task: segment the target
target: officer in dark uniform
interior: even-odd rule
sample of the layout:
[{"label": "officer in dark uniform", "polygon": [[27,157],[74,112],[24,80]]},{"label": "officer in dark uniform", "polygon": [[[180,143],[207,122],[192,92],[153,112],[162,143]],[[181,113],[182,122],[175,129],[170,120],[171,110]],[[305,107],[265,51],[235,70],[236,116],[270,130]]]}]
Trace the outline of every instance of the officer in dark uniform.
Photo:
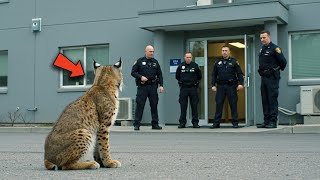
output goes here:
[{"label": "officer in dark uniform", "polygon": [[261,42],[263,45],[260,51],[259,56],[259,69],[258,71],[261,77],[261,90],[262,102],[264,117],[264,122],[256,127],[260,128],[277,128],[278,104],[279,85],[280,75],[280,70],[284,70],[286,66],[287,62],[280,48],[276,45],[271,42],[270,35],[269,31],[263,30],[265,31],[261,31],[260,36]]},{"label": "officer in dark uniform", "polygon": [[153,58],[154,48],[150,45],[148,45],[145,50],[145,56],[137,60],[133,66],[131,74],[136,80],[137,87],[136,104],[135,117],[134,126],[134,130],[140,130],[140,124],[142,117],[146,100],[148,97],[150,103],[152,119],[152,129],[156,129],[159,130],[163,128],[157,123],[159,122],[158,115],[157,104],[158,106],[158,94],[157,90],[159,84],[159,90],[161,94],[164,91],[163,86],[163,81],[162,72],[159,64],[157,60]]},{"label": "officer in dark uniform", "polygon": [[194,62],[192,62],[192,54],[189,52],[187,52],[184,57],[185,62],[181,63],[178,67],[176,71],[176,78],[178,81],[180,87],[180,91],[179,100],[181,111],[179,122],[181,124],[177,127],[180,128],[185,128],[186,126],[186,116],[188,101],[189,98],[192,111],[192,120],[193,128],[200,128],[199,123],[197,106],[198,104],[198,94],[197,90],[199,82],[200,81],[202,77],[201,70],[200,70],[198,65]]},{"label": "officer in dark uniform", "polygon": [[212,91],[216,92],[216,111],[212,127],[209,128],[220,128],[220,121],[222,116],[222,112],[225,98],[227,95],[229,102],[230,107],[232,115],[232,122],[233,128],[238,128],[238,123],[239,123],[238,119],[237,104],[238,99],[237,90],[243,89],[243,74],[241,69],[236,59],[231,57],[230,56],[230,48],[227,46],[222,46],[222,57],[216,60],[212,74]]}]

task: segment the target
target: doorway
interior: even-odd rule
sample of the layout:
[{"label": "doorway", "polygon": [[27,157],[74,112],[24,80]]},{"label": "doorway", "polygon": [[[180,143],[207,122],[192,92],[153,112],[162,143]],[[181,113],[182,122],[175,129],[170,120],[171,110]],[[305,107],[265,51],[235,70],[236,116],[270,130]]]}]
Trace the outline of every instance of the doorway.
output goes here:
[{"label": "doorway", "polygon": [[[233,40],[210,41],[208,41],[207,53],[208,51],[207,66],[207,72],[208,70],[207,78],[207,82],[209,86],[208,97],[208,123],[212,123],[215,115],[216,107],[215,100],[216,92],[211,91],[211,82],[212,76],[211,76],[215,62],[217,58],[221,58],[222,54],[222,47],[227,45],[230,49],[230,56],[236,59],[240,65],[242,71],[244,74],[245,64],[245,54],[244,49],[245,47],[243,39],[235,39]],[[239,123],[245,123],[245,113],[246,115],[245,108],[245,88],[238,92],[238,103],[237,107],[238,111],[238,117]],[[226,97],[223,109],[223,115],[222,113],[221,123],[231,123],[232,119],[231,114],[231,110],[229,105],[228,98]]]},{"label": "doorway", "polygon": [[[216,93],[211,91],[211,75],[216,58],[221,57],[222,55],[222,46],[227,45],[230,47],[231,52],[231,56],[238,60],[244,76],[244,88],[242,91],[238,91],[238,116],[240,124],[241,125],[249,126],[254,124],[254,117],[253,113],[254,103],[254,83],[253,79],[254,57],[254,37],[245,35],[242,36],[211,38],[189,39],[187,42],[187,50],[193,54],[193,61],[197,63],[202,72],[203,77],[199,84],[199,89],[198,93],[199,97],[198,109],[199,125],[208,125],[212,124],[216,109],[215,97]],[[231,126],[231,112],[228,101],[226,96],[221,123],[223,124]],[[189,118],[191,113],[189,112]]]}]

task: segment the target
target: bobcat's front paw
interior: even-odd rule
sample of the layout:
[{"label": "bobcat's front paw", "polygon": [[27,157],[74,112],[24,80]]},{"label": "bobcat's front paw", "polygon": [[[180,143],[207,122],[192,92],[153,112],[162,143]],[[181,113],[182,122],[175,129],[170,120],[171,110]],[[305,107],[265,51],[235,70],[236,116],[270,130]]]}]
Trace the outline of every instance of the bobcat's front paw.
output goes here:
[{"label": "bobcat's front paw", "polygon": [[111,160],[107,162],[105,166],[105,167],[110,168],[116,168],[121,167],[121,163],[119,161],[115,160]]},{"label": "bobcat's front paw", "polygon": [[100,168],[100,164],[95,161],[93,161],[91,165],[90,164],[89,169],[99,169]]}]

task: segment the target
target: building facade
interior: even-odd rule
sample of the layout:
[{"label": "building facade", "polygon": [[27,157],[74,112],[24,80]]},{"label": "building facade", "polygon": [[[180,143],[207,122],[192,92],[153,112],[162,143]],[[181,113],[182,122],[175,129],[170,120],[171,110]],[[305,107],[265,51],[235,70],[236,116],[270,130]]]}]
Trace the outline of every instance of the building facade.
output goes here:
[{"label": "building facade", "polygon": [[[240,124],[253,125],[263,122],[263,118],[260,91],[260,78],[257,72],[258,66],[258,54],[261,47],[259,35],[262,29],[270,30],[272,42],[279,45],[288,61],[287,68],[281,74],[279,101],[279,107],[295,112],[300,101],[300,86],[320,86],[320,54],[316,52],[320,44],[320,24],[316,21],[320,14],[320,0],[198,0],[145,0],[129,1],[123,0],[111,1],[91,1],[73,0],[69,1],[29,0],[20,1],[12,0],[0,0],[0,123],[20,122],[33,123],[54,123],[64,108],[64,107],[82,95],[92,84],[93,77],[92,60],[94,59],[101,64],[113,64],[121,57],[123,61],[124,87],[119,97],[127,97],[134,100],[136,95],[136,84],[130,74],[133,63],[140,57],[144,56],[144,47],[150,43],[155,49],[155,58],[159,61],[163,72],[165,93],[159,95],[159,118],[161,124],[178,124],[180,109],[178,100],[179,88],[173,72],[175,67],[169,63],[179,59],[183,62],[183,56],[186,51],[193,52],[194,61],[200,65],[203,75],[199,90],[199,111],[200,125],[209,125],[212,121],[215,111],[215,94],[210,91],[211,72],[215,58],[221,55],[221,47],[226,44],[231,46],[231,55],[238,59],[245,76],[245,90],[239,93],[239,101],[238,105]],[[52,66],[58,53],[62,53],[76,63],[79,59],[84,67],[86,76],[69,79],[69,72]],[[279,124],[304,123],[304,116],[299,114],[292,115],[286,111],[279,113]],[[142,123],[151,123],[150,109],[147,102]],[[223,123],[230,123],[230,109],[225,105],[223,116]],[[320,97],[314,95],[316,104]]]}]

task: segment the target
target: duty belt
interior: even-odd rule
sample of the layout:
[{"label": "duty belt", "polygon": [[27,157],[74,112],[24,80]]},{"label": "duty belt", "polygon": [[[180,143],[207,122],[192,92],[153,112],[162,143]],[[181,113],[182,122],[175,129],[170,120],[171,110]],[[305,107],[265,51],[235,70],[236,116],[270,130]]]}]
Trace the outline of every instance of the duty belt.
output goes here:
[{"label": "duty belt", "polygon": [[181,87],[186,88],[197,87],[194,85],[186,85],[182,84]]},{"label": "duty belt", "polygon": [[150,80],[142,82],[144,81],[140,81],[140,85],[150,85],[157,84],[157,79],[153,80]]},{"label": "duty belt", "polygon": [[260,75],[261,76],[270,77],[274,75],[274,72],[278,71],[280,68],[280,66],[278,66],[274,68],[264,69],[266,70],[260,69],[258,71]]},{"label": "duty belt", "polygon": [[188,88],[193,87],[198,87],[199,83],[198,81],[196,82],[178,82],[181,88],[182,87]]},{"label": "duty belt", "polygon": [[216,83],[219,85],[233,85],[237,83],[237,81],[235,80],[228,80],[226,81],[220,80]]}]

